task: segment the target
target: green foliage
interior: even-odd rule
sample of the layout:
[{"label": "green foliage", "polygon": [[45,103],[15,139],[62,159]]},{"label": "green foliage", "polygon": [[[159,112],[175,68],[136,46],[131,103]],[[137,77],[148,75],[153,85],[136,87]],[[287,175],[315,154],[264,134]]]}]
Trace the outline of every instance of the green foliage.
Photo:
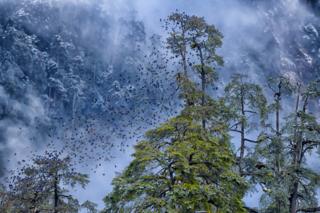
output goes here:
[{"label": "green foliage", "polygon": [[184,13],[181,13],[177,11],[168,16],[165,22],[165,29],[169,32],[169,36],[167,39],[167,47],[175,56],[180,58],[184,71],[184,75],[187,75],[188,65],[200,75],[204,75],[208,83],[212,82],[217,79],[217,74],[214,67],[210,65],[216,65],[223,66],[223,58],[216,53],[216,49],[222,47],[222,39],[223,37],[221,33],[214,25],[207,24],[203,17],[194,16],[190,16]]},{"label": "green foliage", "polygon": [[175,12],[170,15],[165,22],[166,28],[166,30],[170,30],[171,31],[170,35],[167,39],[167,43],[168,47],[172,52],[173,54],[181,56],[186,56],[187,52],[187,44],[190,40],[190,39],[187,34],[190,29],[190,27],[188,23],[190,18],[191,17],[184,13]]},{"label": "green foliage", "polygon": [[24,166],[17,175],[13,177],[13,181],[10,185],[9,191],[5,191],[4,194],[5,202],[0,206],[7,206],[7,212],[69,212],[67,213],[77,212],[82,208],[90,209],[91,212],[94,212],[94,204],[87,202],[81,206],[78,200],[71,196],[66,187],[70,186],[73,188],[77,185],[84,187],[89,182],[87,175],[75,171],[69,157],[61,158],[58,153],[54,152],[52,153],[48,153],[44,156],[37,156],[32,159],[33,164],[28,166]]},{"label": "green foliage", "polygon": [[81,205],[82,208],[87,210],[87,213],[95,213],[99,212],[97,210],[97,204],[94,203],[90,201],[86,201],[82,204]]},{"label": "green foliage", "polygon": [[245,212],[243,208],[241,199],[246,188],[246,184],[233,170],[234,159],[229,147],[229,141],[213,136],[207,132],[202,130],[201,126],[194,123],[190,117],[179,116],[172,119],[158,128],[147,132],[145,141],[139,142],[135,147],[134,159],[125,171],[113,181],[114,191],[105,198],[106,206],[107,204],[106,212],[128,212],[132,211],[139,212],[165,211],[174,212],[193,212],[197,210],[206,210],[211,211],[215,209],[219,209],[224,212]]},{"label": "green foliage", "polygon": [[247,143],[258,143],[261,141],[261,137],[256,140],[249,139],[248,135],[259,127],[263,126],[265,121],[267,117],[267,101],[260,86],[256,84],[248,82],[248,76],[240,74],[234,74],[231,78],[230,82],[225,88],[225,96],[224,98],[230,112],[231,120],[229,127],[229,131],[239,134],[240,147],[239,148],[240,152],[237,163],[238,163],[240,175],[250,174],[251,167],[250,163],[246,157],[248,152],[249,152]]},{"label": "green foliage", "polygon": [[[252,83],[248,82],[248,76],[240,74],[234,74],[231,79],[231,80],[225,88],[225,98],[228,105],[234,113],[235,117],[235,120],[239,122],[243,120],[245,124],[245,128],[250,128],[248,120],[247,114],[255,115],[255,114],[259,116],[262,123],[266,119],[267,115],[267,101],[262,89],[259,85]],[[242,110],[242,104],[244,107]],[[245,116],[241,115],[245,113]]]},{"label": "green foliage", "polygon": [[266,129],[259,136],[260,143],[256,146],[254,155],[252,157],[255,161],[254,165],[263,165],[253,169],[253,180],[262,185],[265,193],[261,198],[262,212],[295,212],[302,208],[317,207],[316,189],[319,187],[319,180],[320,174],[309,167],[306,160],[307,154],[314,154],[320,143],[319,128],[319,124],[315,116],[316,111],[312,106],[317,103],[319,86],[318,81],[312,82],[306,87],[301,83],[292,86],[288,80],[281,78],[278,81],[278,90],[273,90],[275,93],[275,100],[273,104],[274,107],[270,107],[270,113],[278,113],[282,112],[282,96],[286,94],[293,94],[291,99],[293,111],[288,117],[284,114],[278,122],[280,127],[278,131],[273,124],[266,125]]},{"label": "green foliage", "polygon": [[[223,65],[223,59],[215,53],[216,49],[222,45],[222,34],[212,25],[208,25],[202,17],[192,16],[177,12],[170,15],[166,21],[166,29],[171,31],[167,40],[168,47],[176,57],[180,57],[184,72],[177,75],[177,80],[180,91],[180,97],[185,101],[186,105],[179,116],[173,118],[159,127],[146,133],[146,138],[135,146],[134,159],[126,169],[117,177],[113,181],[113,191],[105,199],[106,207],[105,212],[191,212],[202,210],[210,212],[246,212],[243,207],[242,198],[247,187],[245,182],[234,170],[235,159],[230,148],[229,137],[226,123],[229,117],[229,112],[225,105],[223,100],[213,100],[205,91],[206,85],[218,79],[213,65]],[[188,68],[194,69],[201,79],[201,88],[188,77]]]},{"label": "green foliage", "polygon": [[210,64],[214,62],[215,63],[219,65],[223,65],[223,58],[220,56],[216,54],[216,49],[222,46],[222,40],[223,36],[219,30],[213,25],[211,25],[207,24],[203,17],[191,16],[189,21],[191,42],[191,48],[200,50],[200,48],[202,49],[203,57],[204,60],[206,64]]},{"label": "green foliage", "polygon": [[[105,212],[193,212],[201,210],[209,212],[246,212],[241,200],[248,186],[242,177],[246,177],[254,186],[261,186],[264,192],[261,198],[261,212],[297,212],[302,208],[317,207],[316,190],[319,185],[319,173],[307,167],[306,154],[313,153],[320,143],[320,128],[314,112],[315,99],[320,96],[319,80],[305,86],[296,79],[282,76],[268,79],[267,83],[273,93],[274,101],[268,105],[263,88],[247,80],[247,76],[240,74],[233,75],[230,82],[225,88],[225,98],[214,99],[206,93],[207,86],[214,83],[218,78],[215,66],[223,66],[223,60],[215,51],[222,46],[222,34],[212,25],[207,24],[203,17],[191,16],[176,11],[167,18],[165,27],[169,32],[167,47],[182,66],[184,72],[178,72],[177,79],[181,99],[186,103],[180,114],[157,128],[146,133],[145,139],[136,145],[133,160],[127,168],[113,180],[113,190],[105,199],[106,207]],[[240,133],[240,156],[236,159],[230,148],[230,132]],[[283,112],[282,105],[285,98],[292,102],[293,111],[289,116]],[[253,131],[260,131],[256,140],[248,138]],[[255,144],[249,152],[247,142]],[[236,162],[240,168],[238,173],[235,168]],[[195,71],[190,76],[189,70]]]}]

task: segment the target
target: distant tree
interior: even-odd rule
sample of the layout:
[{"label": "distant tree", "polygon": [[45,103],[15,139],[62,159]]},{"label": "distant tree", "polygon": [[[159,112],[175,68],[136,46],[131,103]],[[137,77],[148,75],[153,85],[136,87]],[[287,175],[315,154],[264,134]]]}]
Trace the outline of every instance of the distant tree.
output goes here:
[{"label": "distant tree", "polygon": [[165,21],[165,29],[169,32],[169,36],[167,39],[167,48],[171,50],[175,57],[179,57],[181,61],[184,76],[188,75],[188,66],[189,49],[188,47],[191,39],[188,34],[190,29],[189,20],[190,20],[190,16],[182,12],[183,13],[177,12],[175,12],[168,16],[168,17]]},{"label": "distant tree", "polygon": [[[188,75],[188,67],[191,66],[192,70],[197,73],[201,81],[201,87],[200,91],[197,91],[197,95],[200,95],[201,99],[200,105],[202,106],[202,124],[203,128],[206,128],[206,117],[209,117],[207,110],[208,110],[208,100],[206,94],[207,86],[212,83],[217,79],[217,74],[214,67],[223,65],[223,58],[216,53],[216,49],[222,47],[222,35],[216,27],[207,23],[203,17],[194,16],[190,16],[184,13],[176,12],[170,15],[166,21],[166,28],[169,32],[169,36],[167,40],[168,48],[175,56],[180,58],[183,69],[183,73],[178,73],[178,79],[182,85],[182,96],[184,96],[187,105],[194,105],[191,95],[189,90],[185,91],[183,89],[191,89],[196,87],[192,84]],[[183,84],[187,84],[185,88]]]},{"label": "distant tree", "polygon": [[81,205],[82,208],[87,210],[88,213],[95,213],[99,212],[97,210],[97,204],[94,203],[89,201],[86,201],[82,204]]},{"label": "distant tree", "polygon": [[258,138],[259,143],[255,146],[255,152],[251,157],[252,163],[251,167],[253,182],[258,182],[261,186],[265,194],[261,197],[262,205],[262,209],[267,212],[282,212],[288,209],[287,202],[288,204],[288,182],[284,169],[287,164],[287,155],[285,149],[286,144],[285,144],[283,128],[285,125],[282,119],[285,115],[281,116],[283,105],[283,101],[286,96],[291,95],[294,89],[288,78],[282,76],[268,79],[267,83],[272,92],[274,98],[272,103],[268,106],[268,116],[272,117],[260,131]]},{"label": "distant tree", "polygon": [[[319,108],[318,103],[320,95],[320,81],[315,81],[306,86],[298,86],[295,111],[287,120],[286,129],[287,136],[286,140],[288,141],[289,147],[290,163],[288,169],[290,175],[289,194],[289,201],[290,213],[302,211],[303,212],[310,212],[310,210],[305,210],[311,207],[313,208],[318,204],[316,196],[316,190],[320,185],[320,173],[311,168],[310,169],[306,163],[306,154],[311,153],[316,153],[314,152],[320,145],[320,124],[314,113],[318,113],[320,111],[312,111]],[[315,109],[312,106],[312,102],[317,104]],[[319,211],[320,208],[316,206],[318,208],[314,212]]]},{"label": "distant tree", "polygon": [[12,205],[9,199],[9,194],[7,190],[4,185],[0,185],[0,212],[7,213],[9,212],[12,206],[10,205]]},{"label": "distant tree", "polygon": [[208,85],[210,83],[217,79],[217,74],[215,70],[215,65],[223,65],[223,58],[216,53],[217,48],[221,47],[222,43],[222,34],[216,29],[214,25],[210,25],[205,22],[204,18],[195,16],[192,16],[190,20],[190,25],[191,30],[190,34],[192,38],[191,48],[195,50],[196,55],[197,59],[194,63],[193,69],[198,73],[201,80],[201,90],[202,94],[201,101],[201,106],[203,107],[204,115],[202,119],[202,126],[205,130],[206,126],[206,106],[207,102],[205,93]]},{"label": "distant tree", "polygon": [[[255,172],[255,178],[263,187],[265,193],[262,197],[262,208],[264,212],[314,212],[318,211],[316,195],[316,190],[319,185],[319,180],[320,174],[308,166],[306,156],[309,152],[314,154],[320,143],[320,126],[315,116],[316,110],[315,105],[320,94],[319,88],[319,82],[313,82],[306,86],[301,83],[292,84],[289,79],[281,77],[277,80],[276,87],[273,87],[274,97],[274,103],[270,105],[270,109],[275,115],[274,124],[267,125],[266,129],[259,137],[261,142],[256,148],[256,155],[253,157],[258,161]],[[289,94],[293,94],[289,100],[293,102],[292,107],[294,112],[281,116],[282,108],[282,100],[285,94]]]},{"label": "distant tree", "polygon": [[[66,187],[70,186],[74,188],[77,184],[83,187],[88,183],[88,176],[75,171],[72,165],[70,157],[61,158],[58,153],[54,152],[52,153],[48,153],[44,156],[37,156],[32,160],[33,164],[22,168],[17,175],[12,178],[13,181],[7,194],[8,200],[12,203],[11,208],[13,212],[32,212],[36,213],[47,212],[51,212],[55,213],[62,212],[78,212],[81,207],[77,199],[70,195]],[[89,206],[89,201],[82,207],[89,207],[93,210],[94,205]]]},{"label": "distant tree", "polygon": [[256,130],[259,125],[259,122],[254,122],[254,120],[260,119],[260,124],[265,120],[267,112],[267,101],[260,86],[256,84],[248,82],[248,76],[240,74],[234,74],[231,79],[230,83],[225,87],[225,100],[227,105],[231,110],[233,114],[233,121],[230,127],[230,131],[240,134],[240,153],[238,159],[239,169],[240,175],[247,175],[244,172],[245,166],[243,161],[245,160],[245,151],[247,148],[246,143],[252,143],[256,144],[260,142],[251,138],[247,135],[254,129]]}]

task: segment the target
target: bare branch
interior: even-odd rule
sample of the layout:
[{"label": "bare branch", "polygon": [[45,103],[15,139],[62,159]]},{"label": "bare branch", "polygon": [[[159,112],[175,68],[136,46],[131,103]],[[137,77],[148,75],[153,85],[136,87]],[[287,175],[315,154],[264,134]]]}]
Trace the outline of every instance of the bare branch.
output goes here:
[{"label": "bare branch", "polygon": [[249,139],[245,138],[244,140],[251,143],[259,143],[259,141]]},{"label": "bare branch", "polygon": [[297,212],[316,212],[320,211],[320,207],[312,207],[310,208],[301,208],[296,211]]},{"label": "bare branch", "polygon": [[248,212],[249,213],[258,213],[258,211],[252,208],[246,206],[244,207]]},{"label": "bare branch", "polygon": [[257,112],[250,110],[244,110],[245,113],[248,113],[257,114]]},{"label": "bare branch", "polygon": [[239,126],[237,125],[241,124],[241,122],[238,122],[234,124],[229,128],[232,129],[234,129],[232,128]]},{"label": "bare branch", "polygon": [[235,132],[241,133],[241,131],[236,129],[230,129],[230,131]]}]

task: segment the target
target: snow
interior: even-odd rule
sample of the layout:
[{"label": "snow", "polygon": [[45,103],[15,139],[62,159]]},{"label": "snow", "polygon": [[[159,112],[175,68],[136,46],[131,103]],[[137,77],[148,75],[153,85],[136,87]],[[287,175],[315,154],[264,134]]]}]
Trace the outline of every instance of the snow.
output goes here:
[{"label": "snow", "polygon": [[319,32],[318,31],[313,24],[310,23],[308,24],[304,27],[305,31],[316,36],[317,37],[319,37]]}]

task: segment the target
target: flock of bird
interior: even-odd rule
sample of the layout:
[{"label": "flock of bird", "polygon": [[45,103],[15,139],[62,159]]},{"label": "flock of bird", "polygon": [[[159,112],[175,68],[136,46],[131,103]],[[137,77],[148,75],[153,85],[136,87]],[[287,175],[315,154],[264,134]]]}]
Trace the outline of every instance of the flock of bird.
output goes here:
[{"label": "flock of bird", "polygon": [[[154,47],[150,51],[149,55],[145,55],[136,67],[132,68],[133,76],[128,76],[124,73],[114,69],[112,73],[108,75],[109,79],[105,79],[109,84],[110,89],[106,91],[103,98],[104,110],[90,113],[83,116],[81,111],[77,111],[74,116],[67,120],[63,118],[52,118],[51,122],[58,124],[59,128],[51,128],[47,135],[48,142],[44,150],[59,150],[64,155],[69,155],[81,167],[89,168],[91,172],[96,173],[97,169],[104,166],[104,162],[111,161],[118,154],[128,155],[126,152],[133,144],[142,139],[145,132],[178,113],[181,103],[178,98],[178,94],[177,87],[175,83],[175,75],[176,71],[170,70],[167,66],[168,61],[165,54],[161,53],[159,49]],[[90,105],[96,104],[97,98],[92,98]]]}]

